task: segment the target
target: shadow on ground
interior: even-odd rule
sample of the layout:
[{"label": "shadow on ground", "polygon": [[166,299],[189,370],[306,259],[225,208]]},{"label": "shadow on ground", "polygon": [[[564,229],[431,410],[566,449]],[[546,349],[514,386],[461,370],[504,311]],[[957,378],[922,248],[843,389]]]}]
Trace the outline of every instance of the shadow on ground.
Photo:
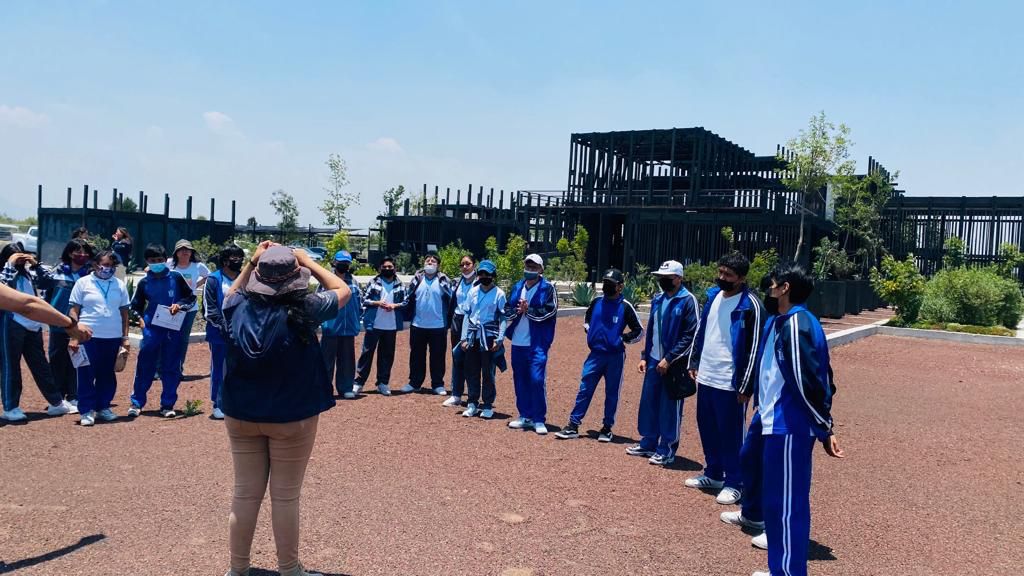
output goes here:
[{"label": "shadow on ground", "polygon": [[9,564],[0,560],[0,574],[8,573],[27,568],[56,559],[107,538],[104,534],[96,534],[81,538],[77,543],[38,556],[22,559]]}]

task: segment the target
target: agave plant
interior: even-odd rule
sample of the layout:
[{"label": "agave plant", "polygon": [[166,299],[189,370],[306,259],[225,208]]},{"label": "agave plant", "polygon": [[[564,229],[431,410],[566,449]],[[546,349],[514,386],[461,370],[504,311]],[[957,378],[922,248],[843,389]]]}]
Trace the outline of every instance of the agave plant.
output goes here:
[{"label": "agave plant", "polygon": [[589,306],[590,303],[596,295],[596,291],[590,284],[581,282],[573,285],[572,294],[573,303],[578,306]]}]

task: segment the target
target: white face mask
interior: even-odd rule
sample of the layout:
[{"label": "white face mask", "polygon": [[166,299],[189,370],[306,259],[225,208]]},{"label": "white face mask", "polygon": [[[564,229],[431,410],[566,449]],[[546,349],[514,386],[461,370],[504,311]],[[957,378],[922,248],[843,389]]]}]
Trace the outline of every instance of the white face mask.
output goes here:
[{"label": "white face mask", "polygon": [[435,265],[425,265],[424,268],[424,272],[429,275],[432,275],[437,273],[437,266]]},{"label": "white face mask", "polygon": [[472,278],[475,274],[475,271],[471,271],[469,272],[463,273],[463,277],[468,280],[468,279]]}]

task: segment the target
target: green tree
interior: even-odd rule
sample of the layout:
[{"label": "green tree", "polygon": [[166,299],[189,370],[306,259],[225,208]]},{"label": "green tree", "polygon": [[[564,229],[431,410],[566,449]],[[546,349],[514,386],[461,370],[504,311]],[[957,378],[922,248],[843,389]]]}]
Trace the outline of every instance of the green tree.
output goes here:
[{"label": "green tree", "polygon": [[332,153],[325,163],[329,170],[328,185],[322,189],[326,195],[319,209],[323,213],[325,223],[330,226],[334,226],[339,229],[350,224],[347,211],[350,207],[359,203],[360,199],[358,193],[345,190],[349,183],[347,176],[347,164],[341,156]]},{"label": "green tree", "polygon": [[514,234],[508,238],[504,251],[500,249],[494,236],[488,237],[485,243],[487,258],[493,261],[497,270],[497,284],[507,292],[513,284],[522,278],[523,274],[526,242],[522,237]]},{"label": "green tree", "polygon": [[462,258],[467,255],[473,256],[470,250],[463,246],[461,240],[447,244],[437,252],[441,260],[440,268],[442,272],[451,278],[456,279],[461,276],[461,271],[459,264]]},{"label": "green tree", "polygon": [[966,265],[966,246],[962,239],[956,236],[951,236],[945,242],[943,246],[944,252],[942,259],[943,263],[943,268],[959,268]]},{"label": "green tree", "polygon": [[1015,270],[1024,266],[1024,255],[1017,246],[1012,243],[1007,242],[1000,245],[999,252],[999,262],[995,265],[995,269],[998,274],[1005,278],[1016,280],[1018,279]]},{"label": "green tree", "polygon": [[258,222],[256,218],[254,216],[250,216],[247,220],[246,226],[251,228],[254,227],[258,226]]},{"label": "green tree", "polygon": [[826,280],[830,278],[839,279],[846,279],[853,271],[855,264],[851,262],[846,252],[837,241],[833,241],[827,237],[822,237],[818,246],[812,249],[814,257],[814,264],[812,268],[812,272],[816,280]]},{"label": "green tree", "polygon": [[[130,197],[125,197],[122,202],[120,211],[127,212],[138,212],[138,206],[136,202]],[[109,210],[115,210],[116,206],[116,202],[112,201],[107,208]]]},{"label": "green tree", "polygon": [[842,250],[848,251],[851,240],[857,239],[860,247],[857,255],[858,261],[853,264],[865,273],[876,265],[883,250],[883,240],[881,226],[883,209],[893,193],[893,183],[898,176],[898,172],[887,175],[879,172],[860,178],[840,176],[834,179],[832,191],[835,214],[834,218],[842,237]]},{"label": "green tree", "polygon": [[327,252],[325,257],[321,262],[325,267],[330,268],[333,264],[334,254],[341,250],[349,250],[349,242],[350,240],[348,232],[344,230],[339,230],[324,244]]},{"label": "green tree", "polygon": [[403,185],[398,185],[400,186],[390,188],[383,193],[382,197],[384,209],[378,214],[383,215],[389,215],[389,211],[393,211],[397,212],[401,203],[406,197],[406,191]]},{"label": "green tree", "polygon": [[279,218],[278,226],[280,230],[280,238],[283,243],[287,243],[298,237],[298,223],[299,213],[297,205],[294,198],[282,189],[273,191],[270,204]]},{"label": "green tree", "polygon": [[220,251],[222,247],[212,242],[208,236],[204,236],[191,242],[197,254],[197,258],[201,261],[206,262],[212,262]]},{"label": "green tree", "polygon": [[730,252],[734,250],[735,234],[733,228],[729,226],[725,226],[720,231],[723,238],[726,242],[727,246],[727,251]]},{"label": "green tree", "polygon": [[829,183],[854,175],[855,162],[849,159],[849,149],[852,143],[849,139],[850,130],[844,123],[837,127],[827,119],[823,111],[811,117],[807,129],[800,131],[797,137],[788,141],[787,146],[794,158],[788,159],[788,175],[781,180],[786,187],[801,194],[796,208],[800,216],[799,234],[794,259],[799,261],[803,251],[805,231],[805,219],[808,212],[808,203],[817,196],[824,204],[822,192]]}]

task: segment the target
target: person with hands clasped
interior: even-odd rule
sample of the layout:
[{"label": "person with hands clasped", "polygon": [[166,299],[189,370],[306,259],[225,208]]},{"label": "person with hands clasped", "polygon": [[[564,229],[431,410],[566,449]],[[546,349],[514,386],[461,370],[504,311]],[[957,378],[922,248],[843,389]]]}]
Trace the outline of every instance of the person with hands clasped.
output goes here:
[{"label": "person with hands clasped", "polygon": [[681,432],[683,397],[670,391],[673,365],[681,369],[685,368],[699,324],[697,299],[682,285],[684,270],[679,262],[671,260],[663,263],[660,268],[652,273],[657,276],[661,291],[652,299],[645,348],[637,370],[644,375],[638,417],[638,431],[641,436],[640,443],[626,448],[627,455],[648,457],[650,464],[667,466],[674,462]]},{"label": "person with hands clasped", "polygon": [[506,300],[504,292],[494,284],[496,276],[496,266],[491,260],[483,260],[477,269],[477,283],[469,291],[462,305],[463,322],[460,342],[458,346],[462,353],[464,364],[464,370],[468,391],[466,410],[461,414],[466,417],[479,416],[487,420],[494,416],[493,404],[496,398],[495,369],[506,370],[503,345],[507,324],[504,311]]},{"label": "person with hands clasped", "polygon": [[125,283],[114,275],[118,265],[117,256],[111,251],[107,250],[98,254],[92,266],[92,274],[76,282],[70,296],[70,316],[93,330],[93,338],[83,344],[72,338],[68,349],[77,354],[80,347],[84,349],[84,363],[77,368],[79,408],[81,414],[80,425],[93,426],[97,416],[105,421],[114,421],[117,417],[110,408],[116,389],[115,365],[119,354],[130,349],[128,337],[128,312],[129,300]]},{"label": "person with hands clasped", "polygon": [[397,275],[394,260],[390,257],[384,257],[379,267],[379,273],[369,282],[363,302],[363,313],[362,320],[365,331],[361,352],[357,364],[357,374],[353,390],[358,394],[362,391],[369,377],[375,353],[377,354],[377,377],[376,382],[379,394],[386,396],[391,396],[389,385],[396,344],[396,333],[404,329],[406,289]]},{"label": "person with hands clasped", "polygon": [[132,417],[138,416],[146,403],[146,396],[153,382],[159,358],[162,390],[160,402],[160,415],[167,418],[176,417],[174,406],[177,400],[177,390],[181,377],[180,365],[181,343],[180,330],[155,324],[154,319],[160,307],[165,307],[172,317],[190,311],[195,305],[196,300],[191,287],[179,273],[170,270],[166,263],[166,251],[162,245],[149,244],[144,251],[144,257],[148,265],[146,275],[138,284],[130,304],[131,309],[142,317],[143,338],[138,354],[133,393],[128,415]]},{"label": "person with hands clasped", "polygon": [[447,275],[440,271],[440,256],[432,251],[425,255],[423,268],[416,272],[408,288],[408,296],[404,304],[406,317],[410,319],[409,382],[399,391],[406,394],[419,391],[425,382],[429,355],[430,387],[434,394],[442,396],[446,394],[444,383],[446,358],[448,354],[446,334],[451,314],[451,308],[454,304],[452,284]]}]

